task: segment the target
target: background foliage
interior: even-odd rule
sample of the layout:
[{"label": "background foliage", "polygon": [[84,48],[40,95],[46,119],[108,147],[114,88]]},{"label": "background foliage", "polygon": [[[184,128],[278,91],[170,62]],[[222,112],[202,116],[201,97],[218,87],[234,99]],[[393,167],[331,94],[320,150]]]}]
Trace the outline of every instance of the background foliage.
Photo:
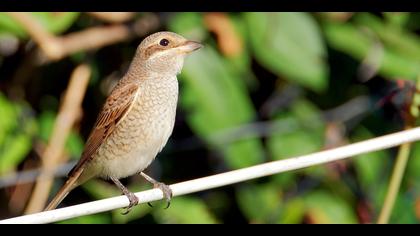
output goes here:
[{"label": "background foliage", "polygon": [[[374,137],[402,129],[406,121],[405,110],[413,88],[414,81],[420,73],[420,14],[413,13],[172,13],[168,14],[156,14],[160,21],[159,30],[169,30],[203,42],[205,47],[188,58],[180,77],[180,100],[174,133],[166,147],[149,169],[151,175],[168,184],[321,150]],[[200,193],[174,198],[169,210],[163,210],[163,205],[155,204],[154,209],[144,205],[136,207],[128,216],[121,216],[121,210],[73,219],[61,223],[332,223],[369,223],[375,221],[381,208],[392,168],[395,150],[386,150],[367,154],[349,160],[277,175]],[[112,82],[124,73],[141,38],[135,38],[87,52],[76,53],[61,60],[32,68],[27,79],[23,81],[16,75],[27,68],[21,65],[32,48],[36,47],[24,28],[6,13],[0,13],[0,179],[17,172],[38,167],[40,163],[38,152],[47,142],[59,107],[61,95],[65,89],[72,70],[81,62],[87,62],[94,72],[83,104],[83,116],[67,140],[66,153],[74,160],[78,159],[90,130]],[[420,223],[420,144],[415,144],[391,220],[394,223]],[[33,13],[45,28],[56,35],[62,35],[106,24],[83,13]],[[32,183],[0,188],[0,218],[6,218],[21,214],[30,193]],[[93,180],[72,192],[62,205],[69,205],[119,195],[119,191],[110,183],[100,180]],[[135,176],[123,181],[134,191],[151,187],[139,177]],[[51,192],[55,192],[64,181],[58,178]],[[139,12],[132,21],[145,16]]]}]

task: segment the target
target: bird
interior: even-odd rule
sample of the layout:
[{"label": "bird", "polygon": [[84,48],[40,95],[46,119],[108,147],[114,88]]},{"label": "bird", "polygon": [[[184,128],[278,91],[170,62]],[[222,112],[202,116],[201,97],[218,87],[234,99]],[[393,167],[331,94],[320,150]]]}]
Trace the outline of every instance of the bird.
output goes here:
[{"label": "bird", "polygon": [[86,142],[85,147],[78,162],[68,174],[66,181],[45,209],[45,211],[55,209],[72,190],[89,180],[97,177],[110,180],[116,185],[129,200],[129,204],[123,214],[127,214],[140,200],[121,183],[120,179],[139,174],[163,192],[164,197],[169,204],[172,197],[172,191],[168,185],[155,180],[143,172],[151,163],[159,152],[163,149],[172,133],[174,127],[179,90],[177,76],[182,71],[185,57],[203,46],[200,42],[189,40],[174,32],[162,31],[147,36],[139,45],[127,71],[114,87],[105,102],[91,131]]}]

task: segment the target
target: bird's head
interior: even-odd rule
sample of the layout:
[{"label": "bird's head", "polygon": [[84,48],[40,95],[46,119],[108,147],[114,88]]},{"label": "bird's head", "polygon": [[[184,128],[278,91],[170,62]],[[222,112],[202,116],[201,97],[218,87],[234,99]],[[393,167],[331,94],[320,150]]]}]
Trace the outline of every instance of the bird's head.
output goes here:
[{"label": "bird's head", "polygon": [[145,38],[140,44],[137,49],[136,54],[137,59],[141,59],[136,63],[139,63],[142,69],[152,73],[165,74],[170,74],[175,75],[181,72],[185,56],[194,51],[202,47],[201,43],[189,40],[175,33],[166,31],[155,33]]}]

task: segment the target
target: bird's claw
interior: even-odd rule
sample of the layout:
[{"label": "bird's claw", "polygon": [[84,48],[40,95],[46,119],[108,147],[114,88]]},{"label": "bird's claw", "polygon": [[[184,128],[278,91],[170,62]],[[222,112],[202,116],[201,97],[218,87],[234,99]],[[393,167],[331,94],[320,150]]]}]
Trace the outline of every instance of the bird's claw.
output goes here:
[{"label": "bird's claw", "polygon": [[124,215],[125,215],[129,213],[134,206],[138,205],[139,200],[135,194],[131,193],[127,196],[129,200],[129,202],[130,202],[128,207],[124,208],[127,210],[121,214]]},{"label": "bird's claw", "polygon": [[[163,183],[157,181],[142,172],[139,173],[149,182],[153,184],[154,188],[157,188],[161,190],[163,194],[163,196],[167,202],[167,206],[164,208],[167,209],[169,208],[171,199],[173,195],[171,188],[167,185]],[[149,207],[154,207],[150,204],[152,203],[148,203]]]}]

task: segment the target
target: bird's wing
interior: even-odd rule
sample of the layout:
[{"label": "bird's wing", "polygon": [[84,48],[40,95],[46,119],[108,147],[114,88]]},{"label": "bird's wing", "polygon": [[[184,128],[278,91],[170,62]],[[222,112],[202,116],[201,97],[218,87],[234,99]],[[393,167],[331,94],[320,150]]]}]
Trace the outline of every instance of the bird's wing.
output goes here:
[{"label": "bird's wing", "polygon": [[100,146],[104,141],[115,129],[118,123],[128,112],[131,108],[133,103],[137,95],[138,89],[138,85],[133,83],[125,84],[122,83],[117,85],[108,98],[105,103],[103,108],[98,117],[96,122],[86,143],[85,148],[78,163],[76,165],[69,173],[68,176],[72,176],[78,169],[82,167],[93,158],[94,155]]}]

